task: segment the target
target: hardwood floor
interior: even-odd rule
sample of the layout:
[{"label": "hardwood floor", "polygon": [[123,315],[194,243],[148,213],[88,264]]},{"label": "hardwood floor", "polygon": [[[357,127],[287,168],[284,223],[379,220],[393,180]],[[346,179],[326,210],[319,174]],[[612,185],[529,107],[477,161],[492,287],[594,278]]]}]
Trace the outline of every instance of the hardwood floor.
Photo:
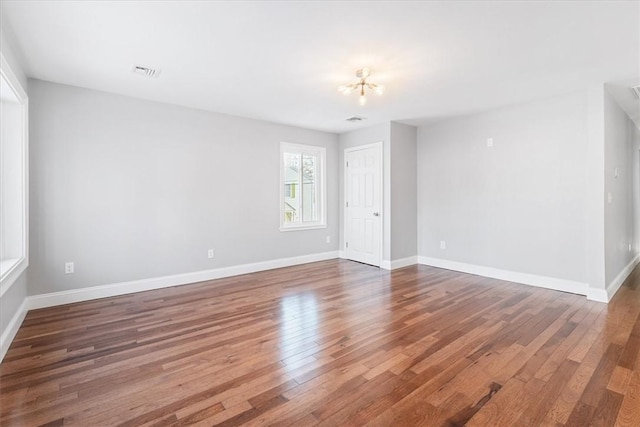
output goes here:
[{"label": "hardwood floor", "polygon": [[476,426],[599,425],[640,426],[640,267],[636,269],[609,305],[589,301],[584,297],[422,266],[413,266],[391,272],[344,260],[333,260],[214,281],[32,311],[28,314],[0,368],[0,425],[5,426],[92,426],[271,425]]}]

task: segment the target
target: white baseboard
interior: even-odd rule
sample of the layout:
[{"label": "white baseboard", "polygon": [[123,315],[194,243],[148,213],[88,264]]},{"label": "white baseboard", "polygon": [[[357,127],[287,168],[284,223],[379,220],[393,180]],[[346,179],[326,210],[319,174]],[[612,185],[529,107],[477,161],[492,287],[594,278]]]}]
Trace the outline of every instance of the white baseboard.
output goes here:
[{"label": "white baseboard", "polygon": [[640,255],[636,255],[624,269],[607,285],[606,289],[596,288],[589,288],[587,296],[588,299],[600,302],[608,303],[613,297],[633,270],[640,262]]},{"label": "white baseboard", "polygon": [[321,253],[273,260],[181,274],[97,286],[79,289],[36,295],[27,297],[26,309],[35,309],[120,295],[193,283],[279,268],[337,258],[338,251]]},{"label": "white baseboard", "polygon": [[590,300],[598,302],[607,303],[609,302],[609,298],[606,290],[605,289],[593,288],[589,288],[587,291],[587,299]]},{"label": "white baseboard", "polygon": [[27,301],[25,298],[22,302],[18,309],[14,315],[11,319],[0,337],[0,362],[2,361],[21,325],[26,315],[27,311]]},{"label": "white baseboard", "polygon": [[394,260],[391,261],[391,269],[393,270],[417,264],[418,263],[418,259],[417,254],[416,256],[412,256],[400,259]]},{"label": "white baseboard", "polygon": [[607,302],[610,301],[636,266],[640,263],[640,255],[636,255],[630,262],[607,286],[606,293],[608,298]]},{"label": "white baseboard", "polygon": [[418,262],[418,256],[411,256],[404,258],[390,261],[386,260],[383,261],[381,268],[389,270],[393,270],[417,264]]},{"label": "white baseboard", "polygon": [[562,291],[582,295],[588,295],[589,288],[587,283],[525,273],[517,272],[470,264],[434,258],[418,256],[418,263],[431,266],[492,278],[533,286]]}]

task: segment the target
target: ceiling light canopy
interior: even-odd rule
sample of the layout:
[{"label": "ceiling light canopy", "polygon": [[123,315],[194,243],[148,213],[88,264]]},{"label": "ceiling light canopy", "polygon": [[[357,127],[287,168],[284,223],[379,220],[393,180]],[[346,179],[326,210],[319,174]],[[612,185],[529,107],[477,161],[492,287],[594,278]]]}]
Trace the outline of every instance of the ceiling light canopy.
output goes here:
[{"label": "ceiling light canopy", "polygon": [[384,92],[384,86],[368,81],[370,74],[370,70],[367,68],[363,68],[356,71],[356,77],[360,80],[357,82],[339,86],[338,91],[343,93],[345,96],[357,91],[359,94],[359,105],[364,106],[367,102],[365,88],[369,89],[380,95]]}]

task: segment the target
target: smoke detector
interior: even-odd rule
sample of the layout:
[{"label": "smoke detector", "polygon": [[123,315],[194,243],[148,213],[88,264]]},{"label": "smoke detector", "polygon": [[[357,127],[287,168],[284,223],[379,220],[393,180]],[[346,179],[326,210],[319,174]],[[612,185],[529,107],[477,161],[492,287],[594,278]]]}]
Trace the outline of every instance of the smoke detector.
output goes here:
[{"label": "smoke detector", "polygon": [[631,88],[637,98],[640,98],[640,85],[632,87]]},{"label": "smoke detector", "polygon": [[349,122],[357,122],[362,121],[367,119],[365,117],[357,116],[353,116],[346,119],[345,120]]},{"label": "smoke detector", "polygon": [[132,71],[136,74],[147,77],[154,78],[158,78],[160,74],[160,70],[138,65],[134,65],[132,69]]}]

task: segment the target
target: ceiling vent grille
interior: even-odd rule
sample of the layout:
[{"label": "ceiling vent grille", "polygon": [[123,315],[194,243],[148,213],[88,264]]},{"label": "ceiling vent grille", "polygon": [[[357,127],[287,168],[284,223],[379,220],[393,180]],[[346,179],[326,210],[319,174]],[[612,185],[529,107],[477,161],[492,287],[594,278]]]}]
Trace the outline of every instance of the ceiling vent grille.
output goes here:
[{"label": "ceiling vent grille", "polygon": [[362,121],[367,119],[365,117],[357,116],[353,116],[346,119],[345,120],[349,122],[357,122]]},{"label": "ceiling vent grille", "polygon": [[133,67],[133,72],[136,74],[147,77],[154,78],[158,78],[160,74],[160,70],[158,69],[154,69],[147,67],[136,65],[134,66]]},{"label": "ceiling vent grille", "polygon": [[640,85],[632,87],[631,88],[637,98],[640,98]]}]

